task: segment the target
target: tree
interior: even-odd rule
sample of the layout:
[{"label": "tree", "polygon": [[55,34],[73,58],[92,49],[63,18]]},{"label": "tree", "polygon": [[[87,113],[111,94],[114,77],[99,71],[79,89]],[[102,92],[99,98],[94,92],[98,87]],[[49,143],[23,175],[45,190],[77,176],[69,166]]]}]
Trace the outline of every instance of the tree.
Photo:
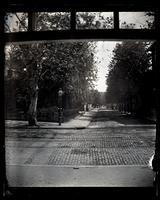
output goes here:
[{"label": "tree", "polygon": [[36,113],[38,97],[39,89],[44,91],[47,90],[50,92],[54,89],[54,90],[58,90],[61,86],[66,94],[71,94],[76,98],[74,102],[78,101],[84,103],[88,89],[92,86],[92,82],[96,79],[96,73],[95,69],[93,56],[92,51],[92,44],[84,42],[67,43],[59,42],[53,42],[51,43],[25,44],[21,45],[14,45],[10,52],[9,63],[13,63],[10,66],[16,75],[15,79],[22,84],[20,86],[18,89],[21,94],[22,87],[27,89],[30,101],[30,104],[28,114],[28,119],[30,125],[36,124]]},{"label": "tree", "polygon": [[[45,93],[49,94],[53,92],[56,93],[60,87],[65,91],[65,95],[72,100],[70,104],[75,105],[81,104],[87,101],[88,97],[88,91],[93,88],[93,83],[96,78],[96,69],[94,63],[94,52],[95,42],[76,42],[72,43],[54,42],[49,43],[37,43],[27,44],[11,45],[9,49],[9,54],[7,63],[11,63],[6,67],[9,69],[14,68],[14,72],[16,75],[16,82],[20,82],[17,92],[20,100],[22,100],[22,94],[25,94],[28,104],[28,117],[29,125],[35,125],[37,121],[36,117],[37,109],[37,104],[42,105],[45,99],[44,94]],[[61,30],[70,28],[70,13],[61,13],[59,12],[55,13],[39,12],[41,13],[36,13],[35,30],[39,31],[52,30]],[[81,13],[79,18],[77,20],[77,26],[81,26],[81,28],[111,28],[113,24],[113,20],[111,16],[106,18],[100,13],[98,13],[98,17],[102,20],[102,23],[98,23],[99,21],[94,13]],[[22,13],[18,15],[15,13],[10,16],[14,18],[14,22],[20,31],[25,31],[28,23],[26,13]],[[8,27],[8,31],[11,31],[9,25],[6,25],[6,30]],[[39,94],[41,94],[40,102],[38,103]],[[87,23],[81,23],[82,18]],[[10,20],[6,20],[6,22],[10,22]],[[16,28],[14,28],[15,32]],[[54,97],[56,97],[55,93]]]},{"label": "tree", "polygon": [[76,24],[78,29],[112,29],[113,27],[113,17],[110,13],[98,12],[78,12],[77,15],[77,24]]},{"label": "tree", "polygon": [[[75,102],[78,100],[84,102],[86,98],[87,91],[92,84],[96,77],[96,73],[95,69],[93,56],[94,48],[94,43],[88,42],[72,42],[74,43],[66,42],[51,42],[49,43],[39,43],[11,45],[8,48],[7,68],[13,71],[16,75],[16,81],[21,83],[21,84],[27,91],[27,95],[29,96],[29,100],[28,117],[29,125],[36,125],[37,120],[36,116],[37,112],[37,104],[38,100],[39,90],[45,90],[47,89],[49,93],[54,89],[57,93],[58,88],[62,87],[66,94],[71,94],[76,97]],[[22,87],[18,88],[19,94],[22,94]],[[41,27],[44,28],[44,21],[42,21]],[[61,14],[55,16],[59,19]]]},{"label": "tree", "polygon": [[[107,101],[112,102],[110,103],[124,104],[127,106],[126,111],[128,111],[132,112],[133,106],[133,102],[136,103],[137,108],[140,110],[142,107],[144,101],[143,92],[145,90],[146,85],[146,81],[145,81],[147,74],[151,69],[151,56],[149,50],[148,52],[148,47],[151,43],[136,41],[125,41],[120,44],[117,44],[117,45],[114,50],[114,54],[109,66],[109,72],[107,80],[108,87],[107,90]],[[139,102],[139,109],[138,106],[138,100]]]}]

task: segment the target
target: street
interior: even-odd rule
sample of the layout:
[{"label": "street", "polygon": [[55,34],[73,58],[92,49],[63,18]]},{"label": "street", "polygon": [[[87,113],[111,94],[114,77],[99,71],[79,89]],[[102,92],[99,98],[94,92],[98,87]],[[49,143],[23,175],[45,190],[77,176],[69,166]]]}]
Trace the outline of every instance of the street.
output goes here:
[{"label": "street", "polygon": [[80,166],[114,165],[147,165],[149,159],[154,152],[155,136],[155,126],[145,121],[141,122],[126,116],[124,116],[116,111],[98,110],[91,112],[95,112],[88,127],[84,129],[28,129],[6,129],[6,161],[8,165],[18,164],[19,165],[76,165]]},{"label": "street", "polygon": [[[6,128],[6,174],[9,185],[16,187],[66,187],[70,186],[74,187],[78,186],[127,187],[152,187],[154,174],[152,170],[148,166],[149,159],[154,152],[155,138],[155,124],[145,120],[140,120],[134,119],[129,116],[113,111],[102,109],[97,109],[89,112],[82,116],[76,118],[76,120],[72,120],[69,126],[65,125],[60,127],[54,124],[42,123],[41,128],[26,128],[21,121],[21,128],[15,127],[16,128],[10,127]],[[74,123],[72,122],[76,122],[76,126],[72,127]],[[87,127],[83,127],[85,123]]]}]

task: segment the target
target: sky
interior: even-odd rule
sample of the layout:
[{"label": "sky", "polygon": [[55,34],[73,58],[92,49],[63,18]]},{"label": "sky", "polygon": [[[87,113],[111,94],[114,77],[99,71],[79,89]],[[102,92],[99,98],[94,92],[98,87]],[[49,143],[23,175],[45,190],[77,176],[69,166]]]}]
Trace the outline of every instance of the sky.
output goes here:
[{"label": "sky", "polygon": [[106,41],[98,41],[100,42],[96,42],[96,48],[95,59],[97,62],[96,67],[97,65],[98,72],[97,76],[97,80],[95,84],[96,85],[95,88],[96,89],[101,92],[105,92],[107,87],[106,82],[106,77],[108,70],[108,66],[111,60],[113,54],[112,53],[112,52],[114,48],[117,43],[118,42]]},{"label": "sky", "polygon": [[145,12],[120,12],[119,16],[120,22],[120,27],[123,28],[123,25],[122,27],[121,23],[126,22],[127,24],[134,23],[135,25],[134,29],[135,28],[141,28],[141,26],[143,26],[147,27],[147,23],[146,20],[152,21],[152,22],[154,21],[154,17],[153,16],[147,17]]}]

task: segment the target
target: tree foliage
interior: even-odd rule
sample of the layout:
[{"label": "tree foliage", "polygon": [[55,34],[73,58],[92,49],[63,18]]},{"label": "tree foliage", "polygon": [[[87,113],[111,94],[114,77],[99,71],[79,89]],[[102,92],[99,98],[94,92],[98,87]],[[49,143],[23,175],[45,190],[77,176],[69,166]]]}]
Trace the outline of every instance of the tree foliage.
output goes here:
[{"label": "tree foliage", "polygon": [[[35,120],[32,121],[32,125],[36,123],[36,117],[37,107],[43,107],[57,105],[58,91],[60,87],[64,90],[65,107],[76,107],[80,106],[87,101],[88,95],[88,91],[93,88],[93,84],[96,78],[96,69],[94,63],[94,50],[95,46],[94,42],[81,42],[83,41],[71,42],[53,41],[51,42],[32,43],[24,44],[26,43],[18,44],[12,44],[7,47],[6,60],[6,69],[7,73],[6,80],[10,86],[9,80],[14,80],[16,87],[16,96],[17,106],[21,109],[27,110],[28,108],[30,114]],[[68,14],[66,19],[61,13],[58,13],[54,16],[56,21],[52,22],[50,18],[54,18],[48,13],[43,13],[43,20],[41,20],[42,16],[42,12],[37,19],[39,30],[44,30],[52,28],[56,25],[61,29],[66,28],[65,20],[68,21]],[[56,24],[56,22],[60,20],[60,22]]]},{"label": "tree foliage", "polygon": [[[151,43],[136,41],[124,41],[116,46],[114,50],[114,54],[109,66],[109,73],[107,79],[107,86],[108,84],[107,93],[107,101],[111,103],[124,104],[129,107],[127,110],[131,112],[142,112],[146,103],[154,103],[150,102],[151,98],[148,98],[148,94],[152,94],[154,79],[152,71],[151,53],[148,49]],[[150,81],[150,83],[147,82]]]},{"label": "tree foliage", "polygon": [[77,24],[76,24],[78,29],[112,29],[113,27],[113,17],[109,12],[108,14],[103,12],[78,12],[77,15],[77,19],[76,17],[77,21],[76,19]]},{"label": "tree foliage", "polygon": [[[60,86],[64,91],[66,95],[72,95],[72,98],[75,98],[73,103],[79,102],[83,103],[86,99],[86,95],[88,90],[93,86],[93,82],[96,77],[96,68],[95,68],[93,55],[94,47],[92,43],[86,42],[53,42],[49,43],[42,43],[28,44],[14,45],[11,50],[8,62],[8,71],[12,71],[12,75],[16,81],[21,83],[17,89],[21,94],[23,89],[28,90],[28,94],[32,95],[32,90],[34,85],[37,84],[39,88],[41,95],[41,101],[40,103],[42,107],[46,99],[43,93],[48,93],[49,96],[51,92],[57,93]],[[56,104],[53,99],[50,100]]]}]

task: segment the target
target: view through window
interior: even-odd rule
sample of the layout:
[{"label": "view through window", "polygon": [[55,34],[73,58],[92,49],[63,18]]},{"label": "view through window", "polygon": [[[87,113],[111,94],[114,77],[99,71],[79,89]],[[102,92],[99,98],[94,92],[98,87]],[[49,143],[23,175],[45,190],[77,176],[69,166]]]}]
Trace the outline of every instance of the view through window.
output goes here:
[{"label": "view through window", "polygon": [[[71,177],[74,177],[75,169],[80,170],[86,168],[90,170],[97,166],[100,172],[100,168],[110,166],[140,166],[147,167],[150,157],[154,154],[155,148],[156,124],[155,89],[155,79],[154,52],[152,51],[155,41],[135,40],[121,40],[116,41],[98,40],[71,40],[65,40],[51,41],[10,43],[5,46],[5,120],[6,164],[7,178],[11,186],[42,186],[46,185],[63,186],[68,184],[67,179],[69,172]],[[113,12],[102,13],[86,12],[77,12],[76,18],[77,22],[77,29],[114,29]],[[70,13],[44,13],[36,13],[35,27],[35,31],[67,30],[70,29]],[[154,29],[154,16],[152,12],[142,13],[138,12],[140,22],[134,17],[135,13],[131,13],[124,22],[124,16],[127,13],[120,13],[120,29]],[[26,13],[10,13],[6,15],[6,32],[22,32],[27,30],[28,22]],[[89,175],[88,174],[80,184],[84,186]],[[56,174],[62,174],[58,177],[50,178],[51,174],[56,176]],[[71,186],[78,184],[78,182],[72,180]],[[39,182],[35,180],[36,175],[38,178]],[[65,171],[69,169],[73,170],[71,172]],[[83,170],[80,173],[84,175]],[[92,186],[93,182],[88,184]],[[43,171],[39,171],[42,167]],[[95,176],[94,172],[91,176]],[[59,181],[62,179],[63,183]]]},{"label": "view through window", "polygon": [[[12,44],[6,47],[5,88],[6,102],[5,100],[6,134],[6,165],[20,165],[31,166],[35,165],[54,166],[79,166],[140,165],[147,166],[150,158],[153,155],[155,146],[155,119],[154,68],[150,48],[155,42],[137,41],[124,41],[113,42],[105,41],[81,41],[37,43],[27,44]],[[23,181],[24,174],[19,174]]]}]

